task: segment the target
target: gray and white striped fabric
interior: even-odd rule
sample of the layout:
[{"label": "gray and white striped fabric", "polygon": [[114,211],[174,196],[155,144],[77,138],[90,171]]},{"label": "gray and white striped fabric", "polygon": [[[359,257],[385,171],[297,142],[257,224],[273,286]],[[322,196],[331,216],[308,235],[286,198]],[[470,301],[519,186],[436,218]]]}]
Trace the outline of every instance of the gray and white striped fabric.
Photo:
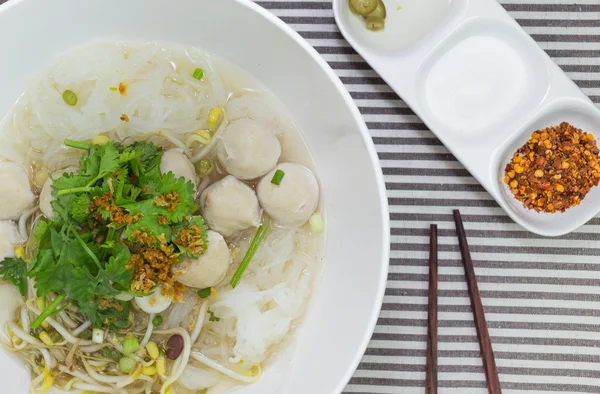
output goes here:
[{"label": "gray and white striped fabric", "polygon": [[[484,375],[451,213],[455,207],[463,213],[503,387],[505,393],[600,393],[600,219],[596,218],[576,232],[558,239],[545,239],[529,233],[511,221],[489,196],[412,112],[351,48],[338,31],[331,8],[331,0],[257,1],[292,26],[316,48],[335,70],[353,96],[367,123],[379,154],[387,185],[392,221],[391,264],[385,299],[378,326],[362,362],[347,388],[345,393],[424,393],[426,335],[428,226],[436,222],[440,229],[439,307],[440,393],[487,393]],[[600,102],[600,0],[501,0],[502,5],[595,102]]]}]

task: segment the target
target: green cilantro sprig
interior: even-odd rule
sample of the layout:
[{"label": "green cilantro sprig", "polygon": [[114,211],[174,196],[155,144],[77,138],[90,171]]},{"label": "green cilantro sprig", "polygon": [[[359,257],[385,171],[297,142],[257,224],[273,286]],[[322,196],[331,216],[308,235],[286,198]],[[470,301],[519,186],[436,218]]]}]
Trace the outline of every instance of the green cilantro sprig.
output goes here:
[{"label": "green cilantro sprig", "polygon": [[[33,257],[30,262],[17,258],[8,258],[0,263],[0,274],[3,280],[13,283],[24,296],[27,291],[27,277],[34,279],[37,296],[44,299],[44,309],[30,327],[37,329],[45,319],[58,313],[70,305],[75,305],[80,313],[86,315],[95,327],[110,326],[119,329],[129,325],[129,302],[120,301],[113,297],[125,291],[133,293],[134,267],[132,256],[141,246],[136,238],[141,232],[180,253],[173,255],[196,257],[207,248],[206,226],[202,218],[194,215],[198,209],[193,196],[195,186],[183,178],[177,178],[170,172],[164,175],[160,174],[161,148],[146,142],[137,142],[128,147],[111,142],[99,146],[77,141],[65,140],[67,146],[84,151],[77,172],[54,179],[52,187],[54,220],[41,219],[37,221],[33,234],[27,244],[28,255]],[[192,226],[200,232],[204,247],[192,253],[182,245],[173,243],[180,233]],[[46,301],[51,293],[55,294],[53,301],[46,306]]]}]

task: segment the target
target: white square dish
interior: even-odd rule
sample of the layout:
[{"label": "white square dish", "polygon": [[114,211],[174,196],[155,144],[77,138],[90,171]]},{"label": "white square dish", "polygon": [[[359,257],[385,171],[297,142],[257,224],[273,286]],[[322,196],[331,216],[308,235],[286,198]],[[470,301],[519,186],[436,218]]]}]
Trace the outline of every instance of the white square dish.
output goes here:
[{"label": "white square dish", "polygon": [[[556,125],[566,121],[598,138],[600,134],[600,112],[583,93],[495,0],[448,0],[445,18],[437,17],[435,26],[425,35],[414,37],[414,43],[395,46],[371,46],[379,33],[368,32],[370,40],[364,38],[366,28],[359,17],[350,12],[347,0],[334,0],[334,12],[337,23],[343,35],[354,48],[407,104],[492,196],[514,221],[530,231],[545,236],[558,236],[571,232],[589,220],[600,211],[600,187],[593,188],[580,205],[559,214],[540,213],[526,210],[512,195],[507,195],[502,173],[507,159],[538,129]],[[387,7],[386,27],[395,20],[394,13],[402,12],[393,1],[383,0]],[[421,7],[425,10],[435,0],[423,0]],[[379,37],[385,40],[394,38],[384,34]]]}]

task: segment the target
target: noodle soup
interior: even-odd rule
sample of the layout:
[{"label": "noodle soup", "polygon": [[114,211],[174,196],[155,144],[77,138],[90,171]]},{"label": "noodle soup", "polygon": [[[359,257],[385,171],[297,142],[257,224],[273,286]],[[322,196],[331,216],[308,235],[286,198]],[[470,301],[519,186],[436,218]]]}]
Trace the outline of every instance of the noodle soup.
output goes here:
[{"label": "noodle soup", "polygon": [[0,193],[0,231],[2,235],[0,272],[4,281],[0,287],[7,301],[0,317],[2,345],[26,361],[32,373],[32,391],[50,390],[137,393],[214,393],[259,380],[267,363],[292,334],[304,314],[321,265],[324,234],[322,194],[310,154],[300,134],[276,98],[243,70],[200,50],[168,43],[99,43],[68,53],[32,81],[20,100],[0,124],[0,176],[6,187]]}]

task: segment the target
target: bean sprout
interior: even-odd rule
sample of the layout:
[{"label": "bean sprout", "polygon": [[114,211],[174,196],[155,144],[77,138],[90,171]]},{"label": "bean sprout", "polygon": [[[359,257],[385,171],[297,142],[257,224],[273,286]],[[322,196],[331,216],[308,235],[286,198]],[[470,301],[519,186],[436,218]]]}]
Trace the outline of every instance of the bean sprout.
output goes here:
[{"label": "bean sprout", "polygon": [[40,206],[36,206],[27,211],[24,212],[20,217],[18,222],[18,226],[20,235],[23,240],[23,244],[28,238],[28,233],[26,225],[27,221],[34,213],[38,211],[39,207]]},{"label": "bean sprout", "polygon": [[29,332],[29,318],[27,310],[25,308],[21,308],[20,312],[21,318],[21,324],[24,332]]},{"label": "bean sprout", "polygon": [[55,364],[55,360],[54,359],[50,354],[50,353],[47,349],[41,348],[39,349],[38,349],[42,355],[46,364],[48,367],[48,369],[50,369],[54,368]]},{"label": "bean sprout", "polygon": [[194,164],[199,161],[207,155],[212,149],[216,143],[223,131],[226,127],[228,123],[227,119],[227,115],[225,111],[224,112],[225,114],[221,124],[217,130],[212,137],[210,143],[202,148],[201,150],[190,158],[191,162]]},{"label": "bean sprout", "polygon": [[162,384],[160,393],[165,394],[166,390],[180,377],[184,370],[188,362],[191,351],[191,340],[190,336],[186,330],[180,327],[171,329],[156,331],[157,334],[177,334],[183,337],[184,343],[184,347],[182,352],[178,359],[178,363],[174,367],[173,371],[170,377]]},{"label": "bean sprout", "polygon": [[100,344],[94,344],[90,346],[81,347],[80,350],[85,353],[93,353],[102,349],[106,347],[113,346],[115,346],[108,343],[104,343]]},{"label": "bean sprout", "polygon": [[227,376],[244,383],[252,383],[258,381],[261,375],[259,372],[256,376],[248,376],[242,375],[225,367],[217,362],[205,356],[199,352],[192,352],[191,357],[203,364],[220,372]]},{"label": "bean sprout", "polygon": [[120,389],[116,389],[112,387],[82,383],[76,382],[78,383],[73,384],[73,387],[80,390],[84,391],[88,391],[104,393],[115,393],[115,392],[123,394],[127,394],[125,390]]},{"label": "bean sprout", "polygon": [[97,382],[89,376],[77,370],[71,368],[64,365],[58,365],[58,370],[61,372],[68,374],[77,378],[83,381],[84,382],[92,384],[98,384],[98,382]]},{"label": "bean sprout", "polygon": [[98,368],[103,368],[107,366],[112,361],[104,360],[106,361],[90,360],[87,362],[91,365],[90,366]]},{"label": "bean sprout", "polygon": [[44,377],[43,373],[39,375],[36,378],[31,381],[30,386],[30,391],[37,394],[38,393],[42,392],[36,388],[44,379]]},{"label": "bean sprout", "polygon": [[[78,326],[78,324],[71,319],[68,315],[66,311],[61,311],[59,314],[60,318],[62,319],[66,326],[67,326],[72,329],[77,328]],[[76,336],[78,335],[76,334],[72,334]]]},{"label": "bean sprout", "polygon": [[205,318],[208,307],[208,302],[204,301],[201,306],[193,331],[190,337],[191,341],[191,346],[193,346],[197,340],[200,334]]},{"label": "bean sprout", "polygon": [[47,347],[44,343],[32,336],[24,332],[13,322],[8,322],[8,326],[17,337],[26,342],[37,347],[46,349]]},{"label": "bean sprout", "polygon": [[196,190],[196,197],[198,196],[206,189],[210,182],[210,178],[208,176],[204,176],[202,179],[201,183],[198,186]]},{"label": "bean sprout", "polygon": [[[73,344],[77,343],[82,346],[89,345],[93,343],[91,340],[85,340],[78,338],[74,337],[70,332],[54,319],[49,316],[45,321],[57,330],[65,340]],[[34,313],[40,316],[41,311],[31,303],[29,299],[26,304],[28,309]]]},{"label": "bean sprout", "polygon": [[75,336],[79,336],[82,332],[88,329],[91,325],[91,321],[86,321],[86,322],[82,324],[74,330],[73,330],[72,334]]},{"label": "bean sprout", "polygon": [[82,358],[82,362],[86,371],[92,378],[101,383],[119,383],[127,380],[131,377],[127,376],[109,376],[101,375],[94,370],[84,358]]},{"label": "bean sprout", "polygon": [[70,366],[73,364],[74,356],[78,348],[78,345],[76,344],[72,346],[65,360],[65,364],[68,366]]},{"label": "bean sprout", "polygon": [[58,346],[60,345],[54,345],[56,346],[49,347],[48,352],[49,350],[50,354],[54,356],[58,362],[63,363],[64,363],[65,359],[65,357],[62,350]]},{"label": "bean sprout", "polygon": [[199,135],[195,134],[191,134],[191,135],[187,137],[185,144],[188,149],[192,146],[192,143],[197,142],[202,145],[206,145],[205,146],[210,144],[210,140],[208,140],[205,138]]},{"label": "bean sprout", "polygon": [[24,349],[28,346],[30,346],[30,344],[25,341],[21,340],[21,343],[17,345],[14,345],[14,349],[16,350],[20,350]]},{"label": "bean sprout", "polygon": [[165,131],[161,131],[160,134],[166,138],[168,140],[179,148],[184,149],[186,148],[185,144],[171,135],[171,134]]},{"label": "bean sprout", "polygon": [[[116,387],[121,388],[125,387],[137,380],[142,380],[148,382],[152,382],[152,384],[155,380],[155,379],[144,375],[140,375],[139,371],[135,370],[137,371],[133,373],[129,376],[127,376],[125,381],[116,383]],[[137,375],[139,375],[139,376],[135,377],[133,377]]]},{"label": "bean sprout", "polygon": [[144,338],[143,339],[140,344],[140,347],[144,348],[149,341],[152,334],[153,327],[153,323],[152,322],[156,314],[152,313],[148,315],[148,323]]},{"label": "bean sprout", "polygon": [[72,390],[71,389],[71,386],[75,383],[79,381],[79,379],[77,378],[72,378],[65,384],[63,388],[68,391]]}]

